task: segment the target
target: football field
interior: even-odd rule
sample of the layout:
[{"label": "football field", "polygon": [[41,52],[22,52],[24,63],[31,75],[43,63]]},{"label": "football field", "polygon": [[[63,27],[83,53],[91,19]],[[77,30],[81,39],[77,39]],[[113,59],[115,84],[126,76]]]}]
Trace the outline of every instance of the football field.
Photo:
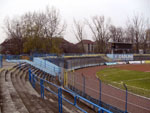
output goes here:
[{"label": "football field", "polygon": [[[119,67],[118,66],[110,67],[104,69],[98,72],[97,71],[97,76],[104,82],[112,85],[119,88],[124,89],[123,84],[124,82],[127,86],[128,88],[128,92],[129,91],[133,93],[148,97],[150,97],[150,71],[146,70],[148,71],[141,71],[140,69],[144,69],[148,67],[148,65],[130,65],[128,68],[128,64],[127,66],[123,66]],[[149,64],[149,68],[150,70],[150,66]],[[146,66],[145,68],[143,67]],[[139,68],[139,71],[138,69]]]}]

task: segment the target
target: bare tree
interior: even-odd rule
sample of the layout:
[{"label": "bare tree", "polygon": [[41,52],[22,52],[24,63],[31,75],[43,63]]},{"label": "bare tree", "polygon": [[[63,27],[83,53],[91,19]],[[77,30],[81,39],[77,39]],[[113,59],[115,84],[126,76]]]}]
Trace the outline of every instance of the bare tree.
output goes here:
[{"label": "bare tree", "polygon": [[24,47],[24,52],[30,53],[35,52],[41,52],[42,50],[41,51],[42,47],[42,38],[44,38],[44,33],[43,35],[44,29],[43,25],[44,26],[43,20],[44,22],[44,14],[39,12],[29,13],[31,12],[27,13],[21,17],[23,22],[22,21],[23,25],[22,23],[22,28],[24,32],[24,36],[23,34],[25,40]]},{"label": "bare tree", "polygon": [[133,33],[132,32],[133,35],[132,40],[134,40],[135,45],[136,49],[136,53],[139,53],[140,46],[140,42],[142,38],[142,36],[144,29],[144,21],[145,21],[143,17],[138,15],[135,15],[134,17],[129,20],[130,25],[129,23],[129,25]]},{"label": "bare tree", "polygon": [[88,25],[93,35],[93,38],[97,43],[98,52],[102,53],[106,51],[106,43],[108,42],[109,38],[109,29],[108,29],[110,24],[109,21],[106,21],[104,16],[95,16],[91,18],[91,22],[87,21],[87,25]]},{"label": "bare tree", "polygon": [[124,32],[123,28],[119,27],[114,27],[116,26],[112,25],[109,27],[110,34],[110,38],[112,38],[114,42],[123,42],[124,41],[124,37],[123,36]]},{"label": "bare tree", "polygon": [[53,7],[51,8],[47,7],[46,10],[45,15],[46,13],[45,17],[46,15],[45,23],[46,21],[45,27],[44,34],[48,39],[50,41],[50,45],[51,51],[56,48],[55,46],[59,44],[55,44],[56,42],[52,39],[54,38],[58,38],[59,36],[59,38],[63,37],[63,35],[65,31],[67,26],[65,22],[62,22],[62,20],[60,14],[58,9],[57,11],[57,9]]},{"label": "bare tree", "polygon": [[125,36],[126,34],[125,39],[126,37],[126,42],[130,42],[130,43],[134,44],[135,40],[134,42],[134,28],[130,25],[128,25],[125,31]]},{"label": "bare tree", "polygon": [[149,43],[150,39],[150,35],[149,37],[150,30],[149,32],[150,28],[150,26],[149,19],[148,19],[144,21],[144,25],[143,29],[140,34],[141,38],[141,42],[142,48],[144,53],[146,53],[146,50],[149,48],[147,48],[150,42]]},{"label": "bare tree", "polygon": [[150,25],[149,27],[146,31],[146,35],[147,43],[146,47],[148,51],[149,54],[150,52]]},{"label": "bare tree", "polygon": [[63,34],[66,28],[66,24],[64,21],[62,24],[61,20],[62,21],[59,11],[53,7],[51,8],[47,7],[46,10],[45,14],[47,15],[45,15],[46,17],[45,32],[48,38],[49,36],[50,38],[57,37],[62,37]]},{"label": "bare tree", "polygon": [[6,27],[4,29],[7,35],[8,39],[12,40],[8,42],[12,44],[9,44],[10,47],[11,45],[11,50],[13,47],[13,52],[10,53],[13,54],[20,54],[22,52],[23,46],[22,47],[23,43],[23,39],[21,25],[21,20],[19,19],[15,19],[17,18],[10,20],[12,19],[6,19],[5,24]]},{"label": "bare tree", "polygon": [[[24,52],[29,53],[34,51],[39,52],[49,52],[54,50],[52,49],[58,50],[56,46],[56,45],[60,45],[57,42],[59,41],[53,41],[52,38],[58,38],[62,37],[65,30],[66,26],[65,22],[62,22],[59,11],[52,7],[53,8],[49,8],[47,7],[45,12],[30,12],[18,17],[18,19],[15,18],[11,20],[9,18],[6,22],[5,27],[5,31],[7,35],[7,37],[13,39],[15,43],[13,43],[15,48],[17,48],[16,51],[20,52],[16,54],[18,54],[22,53],[24,49]],[[13,42],[11,41],[6,41],[9,42]],[[7,45],[6,43],[5,45]]]},{"label": "bare tree", "polygon": [[85,50],[83,42],[83,39],[85,39],[85,35],[84,28],[85,26],[83,22],[74,20],[74,27],[73,31],[76,38],[81,44],[82,46],[82,51],[84,54]]}]

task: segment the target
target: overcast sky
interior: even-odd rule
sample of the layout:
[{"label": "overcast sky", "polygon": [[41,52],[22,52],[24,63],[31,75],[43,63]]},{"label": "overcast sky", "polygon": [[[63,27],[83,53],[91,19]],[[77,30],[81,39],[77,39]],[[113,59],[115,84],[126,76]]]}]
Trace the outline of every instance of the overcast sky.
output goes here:
[{"label": "overcast sky", "polygon": [[[134,14],[138,14],[142,15],[146,18],[150,18],[150,0],[0,0],[0,43],[5,40],[6,37],[4,32],[2,28],[4,25],[4,21],[5,17],[14,18],[23,14],[26,12],[33,11],[45,10],[46,6],[50,6],[49,7],[53,6],[61,11],[60,12],[62,19],[64,19],[68,25],[64,38],[70,41],[75,43],[77,41],[71,32],[72,24],[74,18],[78,20],[88,19],[93,16],[98,15],[103,15],[107,18],[111,18],[112,23],[118,26],[125,26],[128,17],[132,17]],[[91,36],[87,35],[88,39],[91,39]]]}]

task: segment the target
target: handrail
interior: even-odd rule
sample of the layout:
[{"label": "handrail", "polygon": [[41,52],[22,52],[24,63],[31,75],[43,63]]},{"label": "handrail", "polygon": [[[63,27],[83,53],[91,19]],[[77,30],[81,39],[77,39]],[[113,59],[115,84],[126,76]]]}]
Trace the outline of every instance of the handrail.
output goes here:
[{"label": "handrail", "polygon": [[[98,108],[98,113],[102,112],[101,111],[103,112],[112,113],[112,112],[102,107],[97,105],[83,97],[75,93],[63,88],[44,79],[39,77],[36,75],[29,69],[29,80],[34,88],[35,88],[35,85],[36,83],[40,84],[41,88],[41,96],[44,100],[44,89],[45,89],[51,93],[57,96],[58,96],[59,112],[60,113],[62,113],[62,99],[70,104],[74,106],[81,111],[85,113],[87,113],[86,111],[81,108],[77,105],[77,99],[83,100],[85,102],[92,105],[97,108]],[[74,97],[74,102],[72,102],[67,99],[63,96],[62,95],[62,91],[66,92],[70,94]],[[44,87],[44,82],[45,82],[53,86],[58,89],[58,94],[54,91],[53,90],[48,88],[45,86]],[[40,82],[39,82],[35,79],[40,79]]]}]

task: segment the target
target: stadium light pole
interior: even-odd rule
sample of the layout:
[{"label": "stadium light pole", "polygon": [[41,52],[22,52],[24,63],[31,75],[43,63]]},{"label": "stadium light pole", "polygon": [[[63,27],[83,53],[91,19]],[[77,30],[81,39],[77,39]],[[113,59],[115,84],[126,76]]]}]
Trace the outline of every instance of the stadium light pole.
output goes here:
[{"label": "stadium light pole", "polygon": [[125,109],[125,113],[127,113],[127,101],[128,95],[128,91],[127,87],[125,83],[123,83],[123,85],[126,90],[126,98]]}]

